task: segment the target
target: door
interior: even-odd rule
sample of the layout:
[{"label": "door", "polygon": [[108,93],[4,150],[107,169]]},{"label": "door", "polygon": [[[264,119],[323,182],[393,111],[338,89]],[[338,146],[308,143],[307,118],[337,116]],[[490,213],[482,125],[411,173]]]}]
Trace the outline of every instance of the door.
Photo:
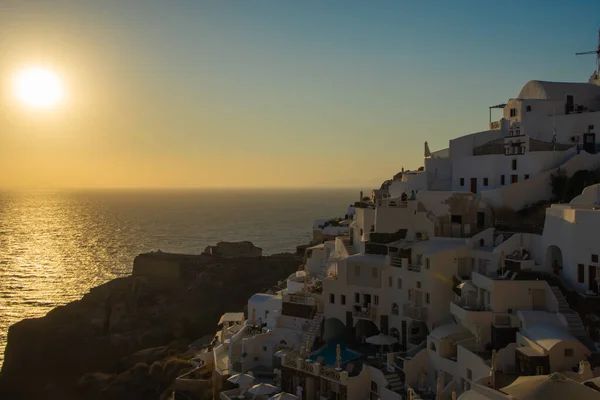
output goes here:
[{"label": "door", "polygon": [[573,95],[567,95],[566,98],[566,103],[565,108],[566,114],[568,114],[574,110],[574,99]]},{"label": "door", "polygon": [[471,188],[471,192],[476,194],[477,192],[477,178],[471,178],[470,183]]},{"label": "door", "polygon": [[365,308],[369,308],[371,304],[371,295],[369,294],[364,294],[363,297],[364,301],[363,306]]},{"label": "door", "polygon": [[596,153],[595,134],[596,133],[585,133],[583,136],[583,150],[591,154],[595,154]]},{"label": "door", "polygon": [[517,183],[518,181],[518,175],[514,174],[512,175],[511,176],[511,183]]},{"label": "door", "polygon": [[485,213],[483,212],[477,212],[477,228],[480,229],[484,228],[485,226]]},{"label": "door", "polygon": [[402,320],[401,323],[401,342],[403,350],[406,350],[407,348],[407,325],[406,320]]},{"label": "door", "polygon": [[589,290],[598,293],[598,284],[596,281],[596,268],[597,267],[589,265],[591,266],[588,266],[588,274]]},{"label": "door", "polygon": [[535,310],[541,310],[545,309],[545,290],[543,289],[532,289],[532,308]]}]

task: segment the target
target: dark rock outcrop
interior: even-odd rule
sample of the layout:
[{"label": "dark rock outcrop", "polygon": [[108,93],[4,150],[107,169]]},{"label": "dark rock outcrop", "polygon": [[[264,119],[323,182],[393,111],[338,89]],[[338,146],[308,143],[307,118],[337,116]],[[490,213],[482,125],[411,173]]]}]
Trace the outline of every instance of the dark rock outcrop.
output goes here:
[{"label": "dark rock outcrop", "polygon": [[[302,260],[298,255],[282,254],[259,258],[240,257],[232,258],[204,255],[189,256],[156,252],[141,255],[136,258],[133,275],[111,281],[93,289],[80,300],[52,310],[45,317],[20,321],[10,327],[3,368],[0,377],[0,398],[34,399],[123,398],[158,398],[169,384],[166,379],[186,366],[184,362],[166,361],[193,340],[214,332],[219,318],[224,312],[243,310],[251,294],[267,289],[297,269]],[[152,366],[159,362],[161,371],[160,379],[153,379]],[[159,368],[154,366],[155,378]]]}]

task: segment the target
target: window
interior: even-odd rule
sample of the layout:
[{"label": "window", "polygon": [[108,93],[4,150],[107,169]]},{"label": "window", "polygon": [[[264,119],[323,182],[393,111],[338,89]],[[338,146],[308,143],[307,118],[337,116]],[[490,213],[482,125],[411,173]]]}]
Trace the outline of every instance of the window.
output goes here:
[{"label": "window", "polygon": [[578,264],[578,282],[580,283],[584,283],[584,265],[582,264]]},{"label": "window", "polygon": [[421,287],[421,282],[419,281],[417,281],[416,284],[417,289],[420,289]]},{"label": "window", "polygon": [[334,304],[335,302],[335,294],[331,293],[329,296],[329,300],[330,304]]},{"label": "window", "polygon": [[262,346],[262,350],[263,352],[267,352],[267,347],[266,346]]},{"label": "window", "polygon": [[462,216],[460,215],[451,215],[451,223],[454,224],[462,224]]},{"label": "window", "polygon": [[532,107],[529,105],[527,106],[526,107],[526,112],[530,112],[532,111]]},{"label": "window", "polygon": [[399,315],[399,307],[397,303],[393,303],[391,312],[393,316],[394,315]]},{"label": "window", "polygon": [[598,263],[598,254],[592,254],[591,257],[591,262],[594,263]]},{"label": "window", "polygon": [[360,235],[362,238],[363,234],[363,229],[360,229]]},{"label": "window", "polygon": [[594,125],[588,125],[588,131],[590,131],[594,130]]},{"label": "window", "polygon": [[344,305],[346,304],[346,296],[342,294],[341,297],[341,304]]},{"label": "window", "polygon": [[355,275],[356,277],[360,277],[360,267],[359,265],[355,265]]},{"label": "window", "polygon": [[430,304],[430,295],[429,293],[425,293],[425,300],[426,304]]},{"label": "window", "polygon": [[510,111],[510,117],[514,117],[517,115],[517,111],[516,108],[511,108]]},{"label": "window", "polygon": [[371,392],[376,393],[378,393],[378,387],[376,382],[372,381],[371,382]]},{"label": "window", "polygon": [[505,175],[501,175],[501,185],[505,185]]},{"label": "window", "polygon": [[518,181],[518,175],[516,174],[512,175],[511,176],[511,183],[517,183]]},{"label": "window", "polygon": [[360,302],[360,295],[359,293],[355,293],[355,303],[359,304]]},{"label": "window", "polygon": [[397,289],[402,289],[402,279],[400,278],[398,278],[397,283]]},{"label": "window", "polygon": [[525,174],[524,176],[524,180],[525,180],[529,179],[530,175],[529,174]]},{"label": "window", "polygon": [[378,306],[379,304],[379,297],[378,295],[374,295],[374,305]]},{"label": "window", "polygon": [[537,365],[539,366],[536,366],[536,375],[545,375],[544,370],[544,368],[545,367]]},{"label": "window", "polygon": [[378,271],[377,267],[373,267],[372,270],[372,278],[375,278],[375,280],[378,276]]},{"label": "window", "polygon": [[432,341],[430,344],[429,349],[435,352],[436,352],[436,347],[434,342]]},{"label": "window", "polygon": [[520,134],[520,129],[517,129],[515,132],[515,136],[520,136],[521,132]]},{"label": "window", "polygon": [[565,348],[564,351],[564,356],[567,357],[573,357],[574,353],[574,350],[571,348]]},{"label": "window", "polygon": [[429,258],[425,258],[425,267],[426,269],[430,269],[430,260]]},{"label": "window", "polygon": [[517,161],[518,160],[514,159],[512,161],[512,170],[517,170]]},{"label": "window", "polygon": [[416,264],[418,265],[422,265],[423,263],[423,256],[422,254],[418,254],[416,257]]},{"label": "window", "polygon": [[464,186],[465,182],[464,178],[460,178],[460,186]]},{"label": "window", "polygon": [[488,186],[489,182],[487,177],[486,177],[484,178],[483,179],[483,184],[484,186]]},{"label": "window", "polygon": [[388,277],[388,286],[391,287],[392,287],[393,283],[393,279],[390,275],[390,277]]}]

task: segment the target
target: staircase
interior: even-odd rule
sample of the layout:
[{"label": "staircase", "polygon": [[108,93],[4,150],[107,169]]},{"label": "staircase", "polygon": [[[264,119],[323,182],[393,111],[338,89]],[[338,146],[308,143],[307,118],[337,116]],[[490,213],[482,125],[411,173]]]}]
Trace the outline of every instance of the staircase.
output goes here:
[{"label": "staircase", "polygon": [[399,393],[403,390],[404,386],[404,385],[400,376],[396,373],[390,373],[392,374],[388,374],[384,375],[388,383],[388,388],[394,392]]},{"label": "staircase", "polygon": [[578,339],[584,342],[588,339],[588,335],[579,314],[572,310],[569,305],[566,299],[558,286],[552,286],[551,289],[556,298],[558,302],[559,309],[559,313],[564,316],[568,324],[568,328],[569,332]]},{"label": "staircase", "polygon": [[301,346],[306,344],[308,341],[312,345],[320,332],[321,325],[323,321],[324,317],[322,313],[315,313],[315,314],[309,323],[307,330],[303,333],[301,341]]}]

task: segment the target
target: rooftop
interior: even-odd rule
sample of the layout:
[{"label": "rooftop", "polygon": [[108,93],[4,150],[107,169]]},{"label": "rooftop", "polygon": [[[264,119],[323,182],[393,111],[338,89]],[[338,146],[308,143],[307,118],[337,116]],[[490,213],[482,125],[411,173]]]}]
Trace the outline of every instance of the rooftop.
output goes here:
[{"label": "rooftop", "polygon": [[539,323],[541,324],[536,324],[528,328],[524,331],[526,337],[532,340],[545,349],[549,350],[559,343],[566,340],[571,341],[576,341],[578,340],[566,330],[554,325],[546,323]]}]

